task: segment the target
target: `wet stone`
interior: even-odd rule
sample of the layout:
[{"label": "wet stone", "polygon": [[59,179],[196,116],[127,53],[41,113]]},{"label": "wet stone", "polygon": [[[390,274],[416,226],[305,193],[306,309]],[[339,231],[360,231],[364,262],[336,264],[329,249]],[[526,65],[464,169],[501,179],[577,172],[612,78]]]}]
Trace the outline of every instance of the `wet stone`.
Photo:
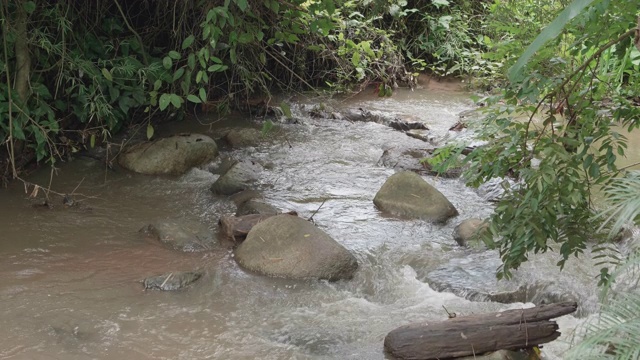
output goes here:
[{"label": "wet stone", "polygon": [[217,145],[214,140],[207,136],[198,134],[181,134],[174,136],[137,144],[125,149],[118,158],[119,164],[127,169],[138,173],[154,175],[181,175],[191,168],[202,165],[216,157],[218,153]]},{"label": "wet stone", "polygon": [[143,280],[144,289],[146,290],[150,289],[152,290],[173,291],[182,289],[192,284],[201,278],[203,274],[202,272],[192,271],[188,271],[184,272],[172,272],[160,275],[149,277]]},{"label": "wet stone", "polygon": [[388,178],[376,195],[373,201],[378,209],[396,216],[436,222],[445,222],[450,218],[458,215],[458,212],[448,199],[434,187],[426,182],[421,176],[409,171],[404,171],[395,174]]},{"label": "wet stone", "polygon": [[237,161],[222,175],[213,183],[210,189],[214,194],[221,195],[231,195],[249,189],[251,185],[259,179],[259,175],[262,170],[262,166],[256,162],[250,161]]},{"label": "wet stone", "polygon": [[214,233],[208,229],[205,225],[196,222],[186,221],[169,220],[167,221],[160,221],[145,226],[138,231],[147,237],[155,240],[166,246],[175,250],[186,252],[198,252],[212,249],[215,242]]}]

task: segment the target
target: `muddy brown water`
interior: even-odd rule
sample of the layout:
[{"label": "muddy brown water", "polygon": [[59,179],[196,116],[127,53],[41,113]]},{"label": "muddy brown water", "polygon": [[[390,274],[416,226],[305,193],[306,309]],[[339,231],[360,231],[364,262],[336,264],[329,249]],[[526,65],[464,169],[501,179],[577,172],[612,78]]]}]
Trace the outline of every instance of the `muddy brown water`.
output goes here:
[{"label": "muddy brown water", "polygon": [[[139,176],[122,170],[106,171],[95,160],[82,158],[60,165],[51,187],[62,193],[75,191],[87,195],[79,207],[65,208],[56,202],[53,209],[36,208],[18,183],[0,193],[0,359],[383,359],[383,336],[396,327],[415,321],[442,321],[448,317],[443,307],[462,315],[533,305],[474,302],[448,292],[438,292],[430,287],[425,274],[449,263],[468,274],[451,282],[480,281],[501,289],[494,277],[497,254],[457,248],[450,233],[461,219],[488,216],[493,208],[474,191],[457,179],[425,178],[449,198],[461,214],[444,226],[394,219],[381,215],[371,203],[375,193],[393,170],[376,165],[384,149],[393,146],[422,146],[420,141],[381,125],[302,118],[302,125],[279,125],[287,137],[257,147],[232,151],[232,155],[268,164],[259,185],[269,202],[285,210],[296,210],[303,218],[315,213],[314,222],[355,254],[361,266],[353,280],[334,283],[272,279],[248,273],[237,266],[229,249],[223,245],[205,253],[177,253],[141,238],[137,231],[150,222],[161,219],[183,219],[202,222],[214,230],[220,215],[236,211],[230,200],[213,196],[208,189],[217,176],[197,168],[180,177]],[[436,133],[445,134],[460,112],[473,107],[459,84],[431,83],[416,91],[400,90],[391,98],[380,99],[366,92],[333,105],[359,107],[410,114],[426,122]],[[551,278],[576,292],[588,307],[595,303],[594,280],[597,269],[587,261],[574,261],[560,274],[555,266],[556,256],[537,257],[519,273],[520,278],[538,280]],[[143,291],[140,279],[171,271],[202,269],[206,275],[194,286],[179,292]],[[547,358],[560,359],[575,329],[583,320],[568,316],[559,320],[563,338],[545,347]],[[210,128],[189,120],[156,130],[162,135],[182,131],[196,131],[216,137],[230,122],[221,122]],[[49,169],[44,169],[28,179],[41,184],[49,183]]]}]

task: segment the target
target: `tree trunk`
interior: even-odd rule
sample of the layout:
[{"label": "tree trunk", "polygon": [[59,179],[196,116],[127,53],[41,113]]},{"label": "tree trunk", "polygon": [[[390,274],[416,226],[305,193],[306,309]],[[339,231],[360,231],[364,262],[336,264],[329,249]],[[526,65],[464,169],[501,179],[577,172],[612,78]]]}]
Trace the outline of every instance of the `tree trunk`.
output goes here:
[{"label": "tree trunk", "polygon": [[552,341],[560,336],[557,323],[548,320],[575,312],[577,308],[576,302],[565,302],[518,310],[512,310],[496,313],[458,317],[434,324],[418,323],[400,327],[390,332],[385,339],[384,344],[385,350],[390,354],[399,359],[444,359],[476,355],[491,351],[527,348]]}]

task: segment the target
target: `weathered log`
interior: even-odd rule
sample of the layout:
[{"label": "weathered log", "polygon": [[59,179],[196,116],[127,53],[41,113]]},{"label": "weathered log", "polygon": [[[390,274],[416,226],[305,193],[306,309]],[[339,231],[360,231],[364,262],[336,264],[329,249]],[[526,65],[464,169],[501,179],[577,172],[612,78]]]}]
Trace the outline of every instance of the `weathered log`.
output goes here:
[{"label": "weathered log", "polygon": [[513,350],[532,347],[555,340],[560,336],[557,323],[548,319],[556,318],[576,311],[578,305],[574,302],[565,302],[526,309],[510,310],[502,312],[458,317],[434,324],[418,323],[403,326],[392,331],[386,336],[384,343],[385,350],[391,355],[399,359],[444,359],[475,355],[498,350]]}]

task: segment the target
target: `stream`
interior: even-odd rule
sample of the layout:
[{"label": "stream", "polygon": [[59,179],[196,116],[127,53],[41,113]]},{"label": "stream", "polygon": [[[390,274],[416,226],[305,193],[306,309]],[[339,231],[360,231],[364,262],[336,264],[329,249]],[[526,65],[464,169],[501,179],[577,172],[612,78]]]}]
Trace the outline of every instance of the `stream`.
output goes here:
[{"label": "stream", "polygon": [[[575,332],[597,306],[596,276],[599,270],[591,259],[571,260],[561,273],[555,265],[559,257],[551,253],[535,256],[518,271],[513,280],[497,282],[494,273],[500,262],[496,252],[460,248],[452,238],[453,228],[464,218],[490,216],[492,205],[458,179],[424,177],[453,203],[461,214],[444,225],[391,218],[380,213],[372,203],[373,196],[394,170],[377,164],[384,150],[391,147],[421,147],[426,143],[380,124],[308,118],[298,113],[300,124],[278,124],[274,141],[239,150],[223,151],[224,155],[251,159],[266,165],[258,185],[269,203],[283,210],[296,210],[301,217],[309,218],[355,255],[360,266],[353,280],[335,282],[274,279],[247,273],[234,262],[232,250],[223,245],[202,253],[178,253],[144,239],[137,231],[151,221],[172,219],[201,222],[216,232],[219,216],[235,212],[235,205],[227,198],[214,196],[208,189],[218,175],[198,168],[178,177],[137,175],[118,168],[113,172],[91,158],[80,158],[60,165],[52,181],[52,188],[63,193],[79,192],[80,206],[66,208],[57,202],[52,209],[35,206],[19,181],[0,193],[0,359],[384,359],[383,340],[388,332],[399,326],[418,321],[437,322],[448,318],[443,306],[458,316],[534,306],[530,303],[505,304],[487,301],[471,301],[475,289],[510,290],[524,284],[543,283],[547,296],[578,300],[581,312],[558,319],[562,338],[544,346],[543,353],[546,359],[561,359]],[[332,105],[410,114],[426,123],[434,133],[444,136],[462,111],[474,108],[460,84],[431,82],[416,90],[400,89],[392,97],[382,99],[367,91]],[[178,292],[144,291],[140,281],[149,276],[172,271],[202,269],[206,274],[197,284]],[[232,119],[207,126],[193,120],[170,124],[155,130],[158,136],[188,131],[216,137],[231,126],[258,126],[244,119]],[[48,185],[51,171],[45,166],[28,180]]]}]

